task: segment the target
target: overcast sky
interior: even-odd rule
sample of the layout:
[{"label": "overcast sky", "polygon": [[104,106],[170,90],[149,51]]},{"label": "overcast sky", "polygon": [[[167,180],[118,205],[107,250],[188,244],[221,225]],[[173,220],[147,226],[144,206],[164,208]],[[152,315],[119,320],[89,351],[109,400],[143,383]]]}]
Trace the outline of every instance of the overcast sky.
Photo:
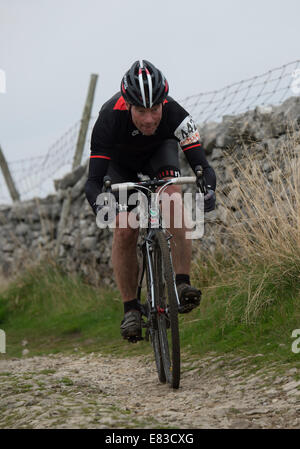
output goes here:
[{"label": "overcast sky", "polygon": [[218,88],[267,71],[300,58],[300,4],[298,0],[181,0],[0,0],[0,68],[6,72],[6,94],[0,94],[0,143],[9,161],[45,154],[52,143],[71,126],[80,119],[91,73],[99,73],[93,115],[97,115],[102,104],[119,89],[120,81],[124,73],[134,61],[140,58],[148,59],[163,71],[170,84],[170,95],[176,99]]}]

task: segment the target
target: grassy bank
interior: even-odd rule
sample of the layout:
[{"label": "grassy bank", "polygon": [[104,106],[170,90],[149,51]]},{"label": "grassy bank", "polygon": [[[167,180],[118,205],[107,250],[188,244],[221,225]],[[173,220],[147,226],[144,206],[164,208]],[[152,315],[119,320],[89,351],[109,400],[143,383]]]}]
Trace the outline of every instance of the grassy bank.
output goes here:
[{"label": "grassy bank", "polygon": [[0,295],[0,327],[6,332],[7,356],[20,356],[24,349],[28,349],[31,355],[50,352],[81,350],[85,348],[89,350],[99,350],[108,345],[112,351],[115,344],[119,346],[117,322],[121,319],[121,304],[117,293],[111,290],[96,290],[86,284],[78,277],[69,276],[53,265],[44,264],[30,269],[9,285]]},{"label": "grassy bank", "polygon": [[[20,357],[24,348],[29,350],[28,356],[65,351],[75,353],[79,351],[90,351],[128,356],[135,354],[151,353],[150,343],[143,341],[135,345],[123,341],[120,336],[119,327],[122,316],[122,306],[118,292],[109,289],[97,290],[86,284],[78,277],[70,277],[53,266],[44,265],[28,271],[0,294],[0,328],[6,331],[7,351],[2,357]],[[299,291],[295,285],[283,291],[275,291],[271,278],[265,284],[261,296],[265,298],[265,306],[255,320],[248,322],[244,320],[244,311],[249,299],[249,291],[237,290],[236,284],[230,281],[204,287],[201,307],[189,314],[180,316],[181,339],[183,352],[197,357],[213,351],[219,354],[229,353],[249,355],[261,353],[270,360],[280,360],[285,363],[298,363],[300,355],[293,353],[291,349],[292,341],[291,336],[293,329],[300,328],[300,304]],[[212,267],[204,266],[201,271],[206,274]],[[271,295],[276,296],[276,301],[270,301]]]}]

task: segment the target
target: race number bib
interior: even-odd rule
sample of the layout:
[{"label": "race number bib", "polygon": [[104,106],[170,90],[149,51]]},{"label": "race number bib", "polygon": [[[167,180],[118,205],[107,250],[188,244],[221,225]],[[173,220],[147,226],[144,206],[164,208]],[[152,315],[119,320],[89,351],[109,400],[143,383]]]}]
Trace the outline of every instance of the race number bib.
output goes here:
[{"label": "race number bib", "polygon": [[181,123],[177,128],[174,133],[176,137],[179,140],[181,147],[192,144],[200,140],[200,137],[199,132],[191,116],[187,116]]}]

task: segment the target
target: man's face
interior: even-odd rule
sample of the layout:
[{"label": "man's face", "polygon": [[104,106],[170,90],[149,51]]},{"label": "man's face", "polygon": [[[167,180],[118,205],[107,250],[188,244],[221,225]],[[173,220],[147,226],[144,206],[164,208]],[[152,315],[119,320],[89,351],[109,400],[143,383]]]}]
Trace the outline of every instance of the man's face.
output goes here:
[{"label": "man's face", "polygon": [[[134,124],[141,133],[147,136],[153,135],[158,127],[162,117],[162,104],[152,106],[151,108],[145,108],[137,106],[131,106],[131,112],[132,120]],[[127,105],[128,110],[130,105]]]}]

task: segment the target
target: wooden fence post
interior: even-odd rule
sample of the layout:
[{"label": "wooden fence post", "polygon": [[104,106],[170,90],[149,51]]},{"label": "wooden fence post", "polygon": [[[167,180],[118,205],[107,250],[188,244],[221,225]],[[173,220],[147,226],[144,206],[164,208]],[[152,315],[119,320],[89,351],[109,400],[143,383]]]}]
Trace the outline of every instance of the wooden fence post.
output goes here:
[{"label": "wooden fence post", "polygon": [[85,105],[82,116],[80,129],[77,142],[73,163],[72,170],[73,170],[80,165],[84,148],[86,137],[92,109],[94,97],[98,75],[96,74],[92,74],[90,80],[88,92]]},{"label": "wooden fence post", "polygon": [[65,197],[63,202],[61,216],[60,215],[60,220],[57,227],[57,234],[55,251],[55,255],[58,256],[59,255],[59,251],[62,239],[64,233],[70,210],[72,197],[71,196],[71,188],[69,187],[65,193]]},{"label": "wooden fence post", "polygon": [[18,191],[15,185],[7,163],[4,155],[0,145],[0,168],[2,169],[3,175],[5,180],[11,197],[13,201],[18,201],[20,200],[20,196]]}]

